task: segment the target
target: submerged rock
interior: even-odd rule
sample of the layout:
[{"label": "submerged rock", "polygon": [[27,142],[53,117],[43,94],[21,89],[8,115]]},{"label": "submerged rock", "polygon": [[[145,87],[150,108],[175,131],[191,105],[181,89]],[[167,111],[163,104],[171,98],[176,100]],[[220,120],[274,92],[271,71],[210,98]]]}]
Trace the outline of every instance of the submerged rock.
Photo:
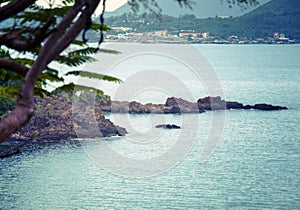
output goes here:
[{"label": "submerged rock", "polygon": [[173,124],[161,124],[154,127],[158,128],[171,129],[180,129],[181,127],[177,125]]},{"label": "submerged rock", "polygon": [[16,154],[20,152],[19,148],[17,147],[13,147],[9,145],[0,145],[0,158],[4,158],[9,157]]},{"label": "submerged rock", "polygon": [[242,108],[246,110],[252,109],[257,110],[268,111],[272,111],[285,110],[289,108],[282,106],[276,106],[269,104],[267,104],[263,103],[264,104],[247,105]]}]

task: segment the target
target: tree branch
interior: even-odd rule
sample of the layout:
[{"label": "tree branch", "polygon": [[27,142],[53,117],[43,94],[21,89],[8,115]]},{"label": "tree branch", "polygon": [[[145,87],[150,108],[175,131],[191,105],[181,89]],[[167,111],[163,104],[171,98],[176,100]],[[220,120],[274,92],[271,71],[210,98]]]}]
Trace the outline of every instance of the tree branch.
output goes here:
[{"label": "tree branch", "polygon": [[29,68],[19,63],[12,61],[14,60],[10,60],[2,59],[0,57],[0,68],[8,69],[17,73],[25,76],[26,74],[29,70]]},{"label": "tree branch", "polygon": [[[37,46],[39,45],[51,34],[52,30],[49,30],[50,27],[54,20],[55,20],[54,17],[50,17],[47,21],[42,27],[32,28],[26,28],[22,30],[9,32],[10,33],[0,35],[0,45],[4,45],[8,47],[9,48],[14,49],[18,51],[28,51],[33,49]],[[23,42],[22,35],[23,34],[28,32],[33,33],[37,32],[37,35],[34,36],[34,38],[24,41]]]},{"label": "tree branch", "polygon": [[7,19],[16,14],[24,10],[30,6],[35,3],[36,0],[15,0],[6,5],[2,7],[0,7],[0,21]]},{"label": "tree branch", "polygon": [[65,34],[58,39],[55,43],[55,47],[52,47],[52,51],[48,52],[49,59],[52,60],[57,56],[53,55],[57,55],[64,50],[67,46],[71,44],[71,43],[77,36],[85,27],[90,18],[100,2],[100,0],[95,1],[93,0],[87,0],[87,5],[79,17],[76,21]]},{"label": "tree branch", "polygon": [[[49,63],[65,49],[67,48],[85,26],[85,24],[91,16],[97,7],[101,0],[77,0],[73,6],[64,17],[61,22],[51,34],[44,45],[40,51],[36,60],[26,75],[25,79],[20,90],[19,94],[17,98],[16,107],[9,116],[0,121],[0,142],[3,141],[13,133],[17,131],[22,126],[29,121],[33,113],[35,108],[34,103],[33,93],[36,81],[43,70]],[[81,12],[81,15],[77,19],[73,25],[72,23],[74,20]],[[66,33],[66,31],[70,26],[70,28]]]}]

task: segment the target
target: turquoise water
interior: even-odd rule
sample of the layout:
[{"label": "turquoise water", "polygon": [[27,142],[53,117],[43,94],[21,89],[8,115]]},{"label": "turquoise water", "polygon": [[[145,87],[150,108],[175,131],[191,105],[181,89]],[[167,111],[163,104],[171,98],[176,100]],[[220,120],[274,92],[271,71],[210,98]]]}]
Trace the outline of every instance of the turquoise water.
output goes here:
[{"label": "turquoise water", "polygon": [[[223,87],[223,94],[227,100],[234,100],[248,104],[265,102],[289,107],[289,110],[269,112],[236,110],[208,112],[198,115],[193,114],[160,116],[154,115],[137,115],[117,114],[107,115],[110,119],[127,128],[129,134],[125,137],[108,138],[103,141],[93,140],[56,142],[27,144],[18,155],[0,160],[0,209],[188,209],[300,209],[300,128],[299,123],[300,115],[299,86],[300,76],[299,45],[280,46],[270,45],[241,46],[227,45],[200,45],[196,46],[212,63]],[[182,130],[160,130],[152,127],[162,122],[167,122],[182,125]],[[145,101],[156,96],[142,97],[146,94],[140,94],[137,98]],[[200,160],[204,153],[206,158],[204,162]],[[218,137],[210,138],[210,134]]]}]

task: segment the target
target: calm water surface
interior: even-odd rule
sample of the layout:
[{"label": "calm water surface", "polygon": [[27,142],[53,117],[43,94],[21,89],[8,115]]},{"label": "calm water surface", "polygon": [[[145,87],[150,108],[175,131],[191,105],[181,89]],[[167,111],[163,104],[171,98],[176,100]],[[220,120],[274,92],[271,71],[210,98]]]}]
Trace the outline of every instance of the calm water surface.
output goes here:
[{"label": "calm water surface", "polygon": [[[126,127],[129,132],[127,137],[110,138],[103,141],[92,140],[82,141],[67,141],[29,144],[24,146],[21,153],[15,156],[0,160],[0,209],[164,209],[238,209],[300,209],[300,103],[299,99],[300,77],[299,45],[280,46],[270,45],[237,46],[231,45],[200,45],[195,47],[206,55],[215,68],[224,90],[224,95],[227,100],[234,100],[249,104],[265,102],[277,105],[289,106],[289,110],[272,112],[235,110],[204,113],[200,115],[170,115],[166,116],[114,114],[107,116],[122,126]],[[153,176],[137,178],[128,174],[124,176],[92,159],[89,148],[97,148],[98,154],[106,154],[108,147],[126,159],[161,158],[162,164],[171,163],[163,172]],[[163,155],[167,151],[171,150],[178,140],[191,144],[187,150],[178,150],[178,161],[173,164],[171,159],[176,157]],[[214,118],[226,120],[220,122],[222,136],[212,143],[207,141],[209,133],[214,132],[213,123]],[[159,122],[166,122],[182,125],[182,130],[158,131],[151,127]],[[198,162],[205,144],[211,144],[213,151],[206,162]],[[117,168],[128,169],[122,160],[115,161],[113,157],[107,155],[103,158],[109,166],[109,161]],[[148,142],[153,138],[156,142]],[[159,170],[160,165],[154,165]]]}]

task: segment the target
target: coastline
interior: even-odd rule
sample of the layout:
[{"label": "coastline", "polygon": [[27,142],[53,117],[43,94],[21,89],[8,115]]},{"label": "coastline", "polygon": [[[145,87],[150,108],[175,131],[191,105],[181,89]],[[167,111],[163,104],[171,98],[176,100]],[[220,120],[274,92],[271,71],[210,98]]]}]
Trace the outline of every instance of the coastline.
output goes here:
[{"label": "coastline", "polygon": [[179,41],[156,41],[158,40],[152,41],[148,41],[128,40],[115,40],[107,39],[106,38],[105,43],[116,43],[120,44],[124,43],[139,44],[190,44],[209,45],[276,45],[299,45],[300,43],[300,42],[293,42],[289,43],[283,42],[278,42],[274,43],[270,42],[243,42],[239,43],[237,42],[217,41],[203,42],[199,42]]},{"label": "coastline", "polygon": [[[69,93],[62,92],[54,97],[36,98],[37,109],[34,115],[28,124],[23,127],[20,131],[12,135],[8,140],[11,141],[29,141],[36,140],[41,141],[73,140],[113,137],[123,136],[127,134],[126,128],[120,127],[114,124],[109,120],[105,118],[105,113],[153,114],[177,114],[196,113],[200,114],[207,111],[240,109],[247,110],[275,111],[289,109],[286,107],[268,104],[242,105],[242,103],[234,101],[225,101],[219,96],[214,97],[210,96],[198,99],[197,102],[190,102],[180,98],[172,97],[168,98],[165,104],[154,104],[150,103],[144,104],[134,101],[130,102],[126,101],[111,101],[109,97],[105,96],[96,96],[95,106],[89,106],[94,103],[88,100],[93,98],[88,94],[77,99],[75,109]],[[96,122],[99,126],[94,126]]]}]

